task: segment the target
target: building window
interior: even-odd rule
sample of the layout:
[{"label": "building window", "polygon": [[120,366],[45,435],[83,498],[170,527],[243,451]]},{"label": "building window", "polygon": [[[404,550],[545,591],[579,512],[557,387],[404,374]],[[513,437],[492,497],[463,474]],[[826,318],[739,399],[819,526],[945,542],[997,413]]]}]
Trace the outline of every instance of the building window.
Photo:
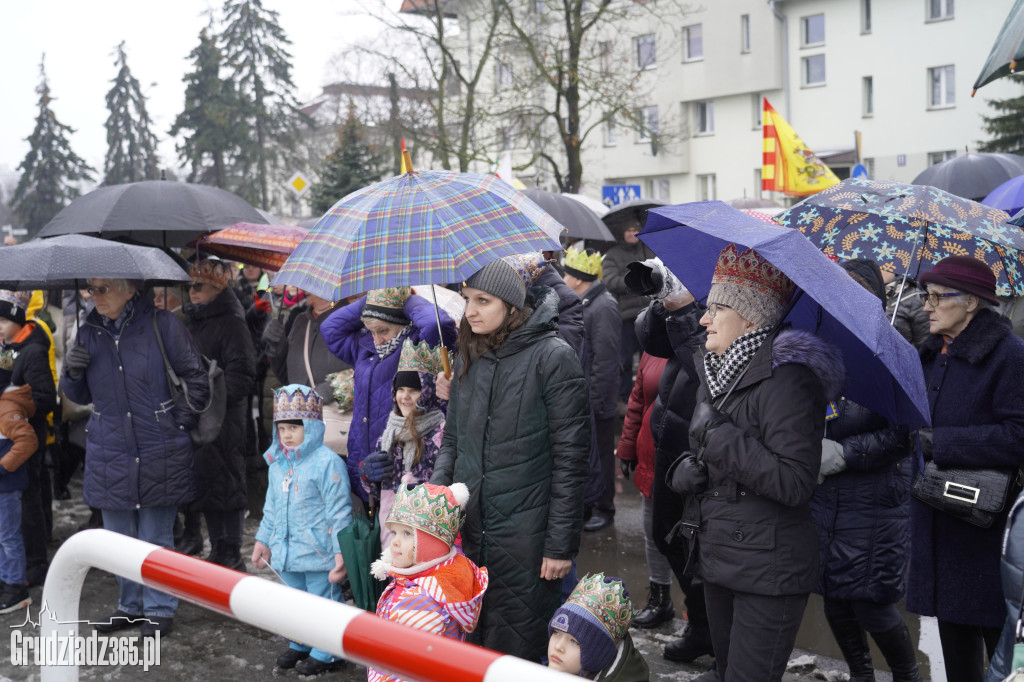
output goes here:
[{"label": "building window", "polygon": [[496,89],[499,90],[506,88],[511,87],[513,83],[513,73],[511,63],[498,60],[496,63],[496,74],[495,79]]},{"label": "building window", "polygon": [[649,106],[637,109],[637,118],[641,128],[637,132],[637,142],[646,142],[651,140],[658,132],[658,106]]},{"label": "building window", "polygon": [[613,69],[612,56],[612,41],[601,41],[598,48],[600,69],[602,74],[611,74]]},{"label": "building window", "polygon": [[871,33],[872,29],[871,4],[871,0],[861,0],[861,33],[866,34]]},{"label": "building window", "polygon": [[741,15],[741,53],[749,53],[751,50],[750,25],[750,18],[749,14]]},{"label": "building window", "polygon": [[928,165],[930,166],[938,164],[956,157],[956,150],[945,150],[947,151],[931,152],[928,153]]},{"label": "building window", "polygon": [[929,107],[934,108],[943,108],[955,106],[955,65],[928,68],[929,84]]},{"label": "building window", "polygon": [[873,116],[873,76],[867,76],[862,78],[862,97],[863,101],[862,108],[862,116],[867,117]]},{"label": "building window", "polygon": [[684,61],[694,61],[703,59],[702,24],[688,26],[683,29],[684,49]]},{"label": "building window", "polygon": [[656,67],[656,47],[655,36],[653,33],[639,36],[635,38],[635,46],[637,62],[637,68],[641,70]]},{"label": "building window", "polygon": [[763,98],[762,93],[758,92],[751,95],[751,99],[752,129],[761,129],[763,125],[762,121],[763,111]]},{"label": "building window", "polygon": [[935,21],[954,18],[954,0],[926,0],[928,4],[928,21]]},{"label": "building window", "polygon": [[668,202],[670,191],[670,180],[667,178],[652,178],[647,181],[648,195],[651,199]]},{"label": "building window", "polygon": [[804,86],[817,86],[824,85],[826,80],[825,71],[825,55],[821,54],[802,58],[802,77]]},{"label": "building window", "polygon": [[610,114],[605,122],[604,131],[604,144],[607,146],[614,146],[617,142],[617,125],[615,113]]},{"label": "building window", "polygon": [[825,18],[824,14],[817,14],[801,18],[801,24],[802,28],[801,35],[801,47],[817,46],[825,43]]},{"label": "building window", "polygon": [[710,100],[705,101],[698,101],[694,103],[694,124],[695,134],[700,135],[709,135],[714,133],[714,102]]},{"label": "building window", "polygon": [[712,201],[716,199],[716,178],[715,174],[707,174],[703,175],[697,175],[698,191],[698,201]]}]

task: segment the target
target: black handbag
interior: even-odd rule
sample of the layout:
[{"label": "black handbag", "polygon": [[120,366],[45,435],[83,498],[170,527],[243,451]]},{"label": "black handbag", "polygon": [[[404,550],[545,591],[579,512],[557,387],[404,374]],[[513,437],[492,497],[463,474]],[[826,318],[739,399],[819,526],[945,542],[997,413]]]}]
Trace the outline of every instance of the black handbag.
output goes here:
[{"label": "black handbag", "polygon": [[218,366],[216,360],[211,360],[202,355],[200,356],[208,377],[209,387],[209,398],[206,406],[200,409],[193,405],[189,399],[188,386],[175,372],[169,361],[157,322],[156,312],[154,309],[153,323],[157,341],[164,363],[171,396],[176,406],[184,402],[188,409],[200,416],[197,426],[190,431],[191,444],[196,447],[212,443],[220,433],[226,415],[227,389],[223,370]]},{"label": "black handbag", "polygon": [[919,501],[972,525],[984,528],[990,527],[1022,488],[1022,473],[1019,469],[941,468],[932,461],[927,461],[913,483],[912,496]]}]

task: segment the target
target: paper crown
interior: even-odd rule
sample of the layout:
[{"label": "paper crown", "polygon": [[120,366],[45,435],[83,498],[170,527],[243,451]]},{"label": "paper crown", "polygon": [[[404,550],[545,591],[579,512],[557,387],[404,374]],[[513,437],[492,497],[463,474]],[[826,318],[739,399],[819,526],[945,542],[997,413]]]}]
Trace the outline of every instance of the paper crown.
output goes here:
[{"label": "paper crown", "polygon": [[273,421],[308,419],[322,421],[323,400],[313,389],[291,385],[275,390],[274,403],[274,412]]},{"label": "paper crown", "polygon": [[567,269],[571,269],[587,275],[596,277],[600,277],[602,273],[602,262],[603,258],[601,254],[595,250],[589,249],[584,250],[570,247],[566,252],[564,264]]},{"label": "paper crown", "polygon": [[527,288],[533,286],[537,278],[542,270],[547,264],[541,252],[526,253],[503,257],[503,260],[511,266],[522,279]]},{"label": "paper crown", "polygon": [[367,294],[366,305],[394,309],[403,310],[406,302],[412,294],[412,287],[390,287],[388,288],[371,290]]},{"label": "paper crown", "polygon": [[754,289],[769,297],[777,304],[781,306],[789,302],[796,288],[795,284],[780,270],[760,256],[755,250],[749,249],[740,253],[734,244],[730,244],[719,254],[711,284],[732,284]]},{"label": "paper crown", "polygon": [[427,484],[403,484],[398,489],[385,523],[399,523],[408,525],[439,539],[450,547],[453,543],[465,519],[463,506],[470,496],[467,487],[461,483],[455,483],[449,487]]},{"label": "paper crown", "polygon": [[445,352],[440,348],[432,348],[425,341],[413,344],[408,338],[402,343],[397,372],[410,371],[421,372],[436,376],[443,371],[443,366],[441,353]]},{"label": "paper crown", "polygon": [[13,312],[22,311],[26,311],[32,296],[33,291],[22,291],[0,290],[0,302],[8,303]]},{"label": "paper crown", "polygon": [[227,288],[231,275],[230,267],[224,261],[214,258],[206,258],[197,262],[193,262],[190,269],[190,276],[193,281],[207,283],[218,287],[222,289]]},{"label": "paper crown", "polygon": [[580,606],[595,616],[604,626],[615,642],[620,641],[627,632],[634,615],[633,607],[624,584],[619,578],[606,577],[602,572],[597,574],[584,576],[573,590],[566,602]]},{"label": "paper crown", "polygon": [[326,380],[330,383],[335,400],[337,404],[337,408],[343,412],[350,411],[354,404],[354,369],[347,369],[342,371],[327,375]]}]

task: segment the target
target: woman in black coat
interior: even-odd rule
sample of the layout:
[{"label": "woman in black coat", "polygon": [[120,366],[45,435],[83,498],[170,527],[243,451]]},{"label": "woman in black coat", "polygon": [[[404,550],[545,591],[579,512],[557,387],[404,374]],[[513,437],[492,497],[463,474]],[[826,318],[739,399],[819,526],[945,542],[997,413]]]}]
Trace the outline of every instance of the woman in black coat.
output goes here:
[{"label": "woman in black coat", "polygon": [[190,508],[204,513],[212,549],[206,560],[238,570],[245,570],[241,552],[243,519],[247,504],[245,458],[247,406],[255,378],[255,351],[241,304],[229,285],[230,271],[227,264],[217,259],[206,259],[192,266],[193,282],[189,291],[190,302],[185,304],[186,324],[200,352],[223,369],[227,392],[227,407],[221,430],[214,442],[196,449],[195,458],[200,484],[200,495]]},{"label": "woman in black coat", "polygon": [[730,244],[719,257],[701,324],[707,329],[706,352],[695,354],[701,384],[689,429],[690,450],[701,460],[696,467],[676,465],[670,472],[673,487],[680,492],[693,492],[683,516],[685,534],[693,542],[690,558],[704,582],[707,610],[718,675],[724,682],[769,682],[783,677],[810,593],[818,581],[818,555],[809,503],[819,472],[826,403],[838,397],[845,373],[838,350],[807,332],[776,328],[796,288],[790,280],[753,250],[739,252]]},{"label": "woman in black coat", "polygon": [[[1012,334],[1010,321],[996,312],[995,277],[986,264],[965,255],[945,258],[919,279],[927,289],[924,308],[929,314],[931,335],[920,348],[933,428],[919,431],[919,446],[924,460],[932,460],[940,467],[1016,469],[1024,464],[1024,340]],[[1000,586],[999,556],[1007,509],[987,528],[981,528],[913,499],[911,504],[913,556],[910,566],[907,603],[908,611],[937,618],[947,680],[981,682],[986,652],[991,659],[1005,614]]]},{"label": "woman in black coat", "polygon": [[[885,418],[856,403],[842,398],[832,404],[822,446],[822,465],[811,506],[818,535],[820,566],[818,593],[823,596],[825,617],[850,669],[851,682],[874,681],[874,670],[865,632],[870,632],[893,674],[894,682],[920,682],[915,647],[906,624],[895,605],[903,596],[910,538],[909,525],[909,496],[911,480],[908,429],[890,424]],[[875,261],[856,259],[844,262],[841,266],[885,304],[883,277]]]}]

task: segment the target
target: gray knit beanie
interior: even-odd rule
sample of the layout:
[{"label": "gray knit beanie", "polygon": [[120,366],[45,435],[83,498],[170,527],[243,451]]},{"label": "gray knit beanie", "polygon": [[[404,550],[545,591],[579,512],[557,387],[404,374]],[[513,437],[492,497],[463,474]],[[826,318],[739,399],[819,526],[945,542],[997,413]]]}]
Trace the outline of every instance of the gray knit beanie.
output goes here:
[{"label": "gray knit beanie", "polygon": [[502,259],[496,259],[475,273],[466,280],[466,286],[478,289],[495,296],[515,308],[522,308],[525,302],[526,294],[526,287],[523,280],[513,267]]},{"label": "gray knit beanie", "polygon": [[706,300],[708,304],[721,304],[731,308],[742,317],[760,328],[773,326],[780,320],[785,310],[785,306],[771,297],[753,288],[730,283],[717,283],[712,285]]}]

